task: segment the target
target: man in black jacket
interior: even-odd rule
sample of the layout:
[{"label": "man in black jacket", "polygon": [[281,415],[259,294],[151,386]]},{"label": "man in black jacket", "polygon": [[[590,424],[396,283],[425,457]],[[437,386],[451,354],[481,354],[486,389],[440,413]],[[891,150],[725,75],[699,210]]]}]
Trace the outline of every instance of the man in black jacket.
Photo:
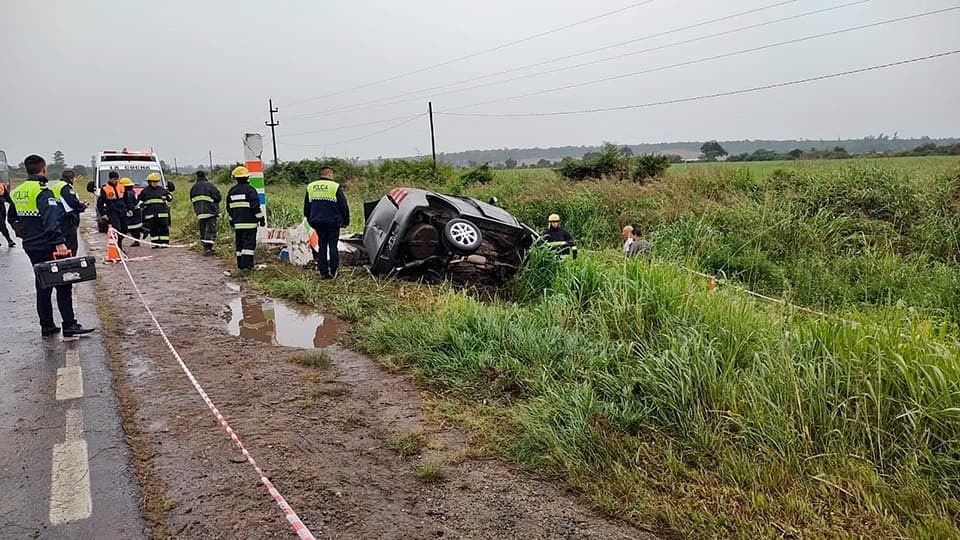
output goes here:
[{"label": "man in black jacket", "polygon": [[64,215],[61,225],[61,231],[64,236],[67,247],[75,257],[78,253],[78,238],[77,233],[80,222],[80,215],[87,207],[86,203],[80,201],[73,187],[75,172],[71,170],[64,170],[61,179],[50,188],[54,196],[64,207]]},{"label": "man in black jacket", "polygon": [[[100,192],[97,202],[97,210],[102,219],[112,226],[116,231],[125,235],[129,234],[128,225],[128,217],[133,213],[124,195],[125,189],[119,182],[120,178],[117,172],[111,171],[108,176],[108,183],[100,187]],[[124,236],[118,236],[118,248],[122,251]]]},{"label": "man in black jacket", "polygon": [[151,239],[155,244],[153,250],[168,246],[170,238],[169,233],[171,220],[169,203],[172,199],[172,193],[160,185],[161,177],[159,173],[154,172],[147,176],[148,186],[141,191],[137,198],[139,205],[142,209],[143,215],[143,224],[150,232]]},{"label": "man in black jacket", "polygon": [[217,234],[217,219],[219,215],[219,207],[222,197],[218,189],[207,179],[204,171],[196,171],[196,181],[190,191],[190,197],[198,222],[201,241],[204,249],[204,255],[213,255],[215,242]]},{"label": "man in black jacket", "polygon": [[350,220],[349,206],[342,187],[333,180],[333,170],[329,167],[322,167],[320,179],[308,185],[305,196],[303,214],[312,228],[318,233],[318,251],[317,266],[321,279],[329,279],[335,277],[339,264],[339,256],[338,245],[340,228],[348,225]]},{"label": "man in black jacket", "polygon": [[[64,216],[64,208],[47,187],[45,160],[36,154],[25,157],[24,164],[29,176],[11,195],[14,204],[10,217],[11,223],[15,223],[22,236],[24,249],[33,264],[52,261],[56,257],[65,257],[70,254],[60,227]],[[72,285],[56,286],[57,302],[62,319],[64,337],[71,337],[91,333],[93,329],[85,328],[76,321],[72,298]],[[36,283],[37,309],[41,327],[41,333],[44,337],[57,334],[62,330],[54,324],[52,302],[52,289],[40,289],[39,279]]]},{"label": "man in black jacket", "polygon": [[235,247],[238,269],[243,270],[253,270],[258,226],[265,226],[265,216],[260,205],[259,192],[248,183],[250,174],[247,168],[243,166],[238,166],[231,173],[237,183],[227,193],[227,211],[230,225],[235,231]]},{"label": "man in black jacket", "polygon": [[13,203],[10,197],[10,189],[9,185],[0,182],[0,232],[5,237],[9,248],[16,247],[16,243],[11,237],[8,229],[6,225],[7,221],[7,207],[8,203],[13,208]]}]

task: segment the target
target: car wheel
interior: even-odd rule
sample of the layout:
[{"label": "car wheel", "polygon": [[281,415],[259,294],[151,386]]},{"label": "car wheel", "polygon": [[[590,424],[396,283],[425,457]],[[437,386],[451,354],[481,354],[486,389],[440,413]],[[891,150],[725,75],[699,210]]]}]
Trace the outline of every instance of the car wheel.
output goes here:
[{"label": "car wheel", "polygon": [[444,228],[444,238],[451,248],[459,252],[465,253],[469,254],[477,250],[480,246],[482,242],[482,234],[479,228],[473,223],[467,220],[459,218],[454,218],[447,222]]}]

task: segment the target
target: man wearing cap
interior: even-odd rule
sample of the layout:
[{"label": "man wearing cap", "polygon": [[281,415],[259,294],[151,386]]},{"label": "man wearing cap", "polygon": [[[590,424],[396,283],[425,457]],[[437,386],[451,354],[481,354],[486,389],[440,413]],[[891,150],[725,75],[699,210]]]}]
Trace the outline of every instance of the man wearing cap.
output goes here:
[{"label": "man wearing cap", "polygon": [[217,219],[219,215],[219,207],[222,197],[217,187],[207,180],[205,172],[201,170],[196,172],[196,181],[189,192],[194,211],[197,216],[201,241],[206,256],[213,255],[215,242],[217,235]]},{"label": "man wearing cap", "polygon": [[[108,183],[100,188],[100,193],[97,200],[97,210],[102,220],[114,228],[117,232],[125,235],[129,233],[127,217],[129,210],[127,200],[124,195],[125,189],[119,182],[120,178],[116,171],[111,171],[108,175]],[[123,236],[118,236],[118,249],[123,250]]]},{"label": "man wearing cap", "polygon": [[230,173],[237,183],[227,192],[227,212],[230,226],[235,230],[235,247],[238,270],[253,270],[258,226],[265,226],[265,215],[260,205],[259,192],[249,184],[250,173],[245,166],[238,166]]},{"label": "man wearing cap", "polygon": [[65,211],[61,224],[61,231],[66,241],[66,245],[73,255],[77,256],[78,244],[78,238],[77,233],[80,222],[80,214],[87,208],[87,204],[80,201],[73,187],[75,172],[69,169],[63,171],[61,178],[50,189],[56,199],[61,203]]}]

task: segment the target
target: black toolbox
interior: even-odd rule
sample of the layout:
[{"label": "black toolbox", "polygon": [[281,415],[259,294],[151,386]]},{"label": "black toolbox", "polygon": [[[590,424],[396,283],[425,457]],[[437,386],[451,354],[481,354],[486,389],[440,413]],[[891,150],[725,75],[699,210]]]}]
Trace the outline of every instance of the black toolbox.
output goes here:
[{"label": "black toolbox", "polygon": [[58,259],[52,261],[35,264],[34,269],[40,288],[47,289],[61,285],[96,280],[96,274],[95,257],[78,257]]}]

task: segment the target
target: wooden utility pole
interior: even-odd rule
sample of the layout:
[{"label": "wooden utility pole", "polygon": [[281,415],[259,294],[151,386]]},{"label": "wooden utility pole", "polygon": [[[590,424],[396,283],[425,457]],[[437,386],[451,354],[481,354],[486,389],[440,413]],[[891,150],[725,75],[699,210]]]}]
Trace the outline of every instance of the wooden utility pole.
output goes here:
[{"label": "wooden utility pole", "polygon": [[433,111],[432,106],[432,101],[428,102],[428,106],[430,126],[431,142],[432,149],[433,169],[435,173],[437,168],[435,139],[434,128]]},{"label": "wooden utility pole", "polygon": [[209,150],[208,152],[209,160],[209,170],[212,174],[213,170],[212,151],[213,150]]},{"label": "wooden utility pole", "polygon": [[278,162],[277,153],[277,147],[275,131],[275,127],[279,125],[279,122],[275,121],[273,115],[278,112],[278,109],[272,106],[272,97],[269,101],[269,109],[270,121],[265,123],[265,125],[271,128],[271,135],[273,150],[273,164],[276,166]]}]

